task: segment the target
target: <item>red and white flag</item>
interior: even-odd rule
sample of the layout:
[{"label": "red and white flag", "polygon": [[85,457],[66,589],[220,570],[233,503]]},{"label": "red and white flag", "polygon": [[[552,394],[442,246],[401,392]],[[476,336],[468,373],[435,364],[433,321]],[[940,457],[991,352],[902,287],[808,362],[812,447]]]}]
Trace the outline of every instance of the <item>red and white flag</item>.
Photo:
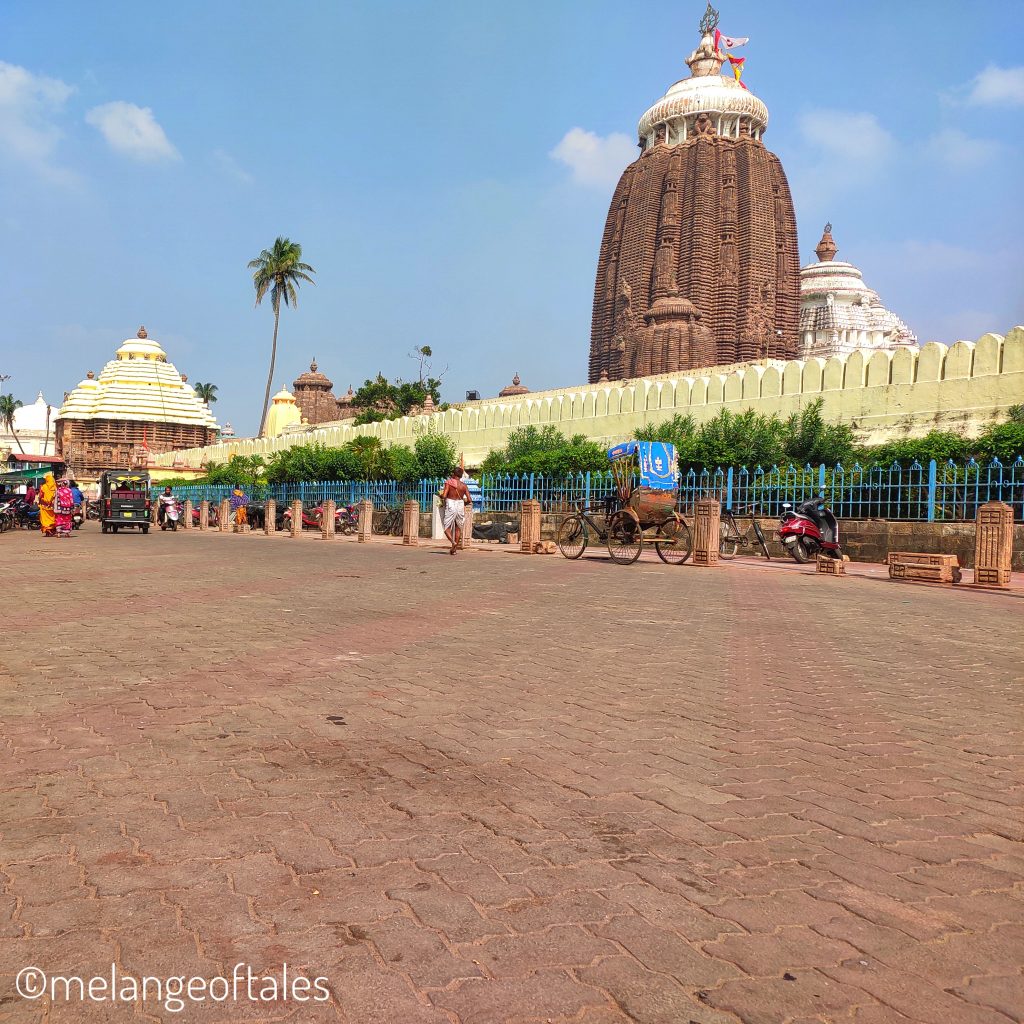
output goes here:
[{"label": "red and white flag", "polygon": [[725,49],[733,49],[744,45],[749,42],[749,37],[733,37],[725,36],[717,29],[715,29],[714,45],[716,50]]}]

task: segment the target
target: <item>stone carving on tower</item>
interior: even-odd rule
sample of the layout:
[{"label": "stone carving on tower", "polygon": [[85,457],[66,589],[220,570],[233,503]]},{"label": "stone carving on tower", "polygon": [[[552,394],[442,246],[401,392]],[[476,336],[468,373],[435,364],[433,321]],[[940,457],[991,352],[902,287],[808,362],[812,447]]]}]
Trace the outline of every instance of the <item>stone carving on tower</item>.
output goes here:
[{"label": "stone carving on tower", "polygon": [[[713,45],[717,14],[710,5],[701,22],[701,41],[687,61],[691,76],[678,82],[642,116],[637,130],[642,154],[623,172],[612,199],[602,241],[596,277],[589,372],[590,382],[632,376],[640,366],[650,373],[665,373],[768,357],[789,358],[799,354],[800,272],[796,222],[789,188],[781,162],[762,143],[769,115],[764,103],[734,79],[720,74],[724,56]],[[654,326],[664,334],[671,323],[679,339],[663,344],[637,343],[641,333]]]}]

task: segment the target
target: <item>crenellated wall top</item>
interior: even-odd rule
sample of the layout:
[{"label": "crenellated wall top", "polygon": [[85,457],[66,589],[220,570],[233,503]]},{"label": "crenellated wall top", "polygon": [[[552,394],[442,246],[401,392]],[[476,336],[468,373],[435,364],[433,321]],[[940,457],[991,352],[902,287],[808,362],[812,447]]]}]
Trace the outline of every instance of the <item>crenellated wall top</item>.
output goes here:
[{"label": "crenellated wall top", "polygon": [[[267,454],[293,445],[317,441],[337,446],[358,436],[376,436],[388,444],[409,444],[430,429],[455,435],[460,448],[480,454],[501,445],[510,430],[532,424],[554,424],[567,433],[582,433],[594,438],[617,436],[656,416],[666,417],[679,413],[707,419],[721,408],[763,407],[771,411],[792,411],[805,399],[824,397],[830,419],[852,421],[874,417],[911,427],[916,416],[925,432],[943,415],[954,413],[959,402],[965,414],[984,415],[984,403],[1001,409],[1003,392],[1018,402],[1024,397],[1024,327],[1016,327],[1006,335],[986,334],[975,342],[959,341],[950,346],[932,342],[921,347],[892,350],[861,349],[827,359],[771,360],[613,382],[605,382],[464,403],[444,411],[353,427],[349,421],[326,423],[303,430],[293,428],[278,438],[243,439],[156,457],[158,465],[199,465],[208,461],[224,461],[233,454]],[[957,397],[962,383],[977,381],[979,398]]]}]

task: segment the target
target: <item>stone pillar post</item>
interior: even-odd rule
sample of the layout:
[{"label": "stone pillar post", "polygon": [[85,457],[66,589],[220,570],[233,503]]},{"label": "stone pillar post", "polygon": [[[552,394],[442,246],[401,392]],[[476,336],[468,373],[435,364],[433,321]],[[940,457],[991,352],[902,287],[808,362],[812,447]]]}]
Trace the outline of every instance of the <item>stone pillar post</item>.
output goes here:
[{"label": "stone pillar post", "polygon": [[266,536],[274,536],[276,533],[276,499],[269,499],[265,502],[264,513],[264,531]]},{"label": "stone pillar post", "polygon": [[362,499],[358,504],[358,520],[357,541],[360,543],[365,543],[370,541],[372,535],[373,515],[374,507],[371,499]]},{"label": "stone pillar post", "polygon": [[184,503],[183,516],[183,522],[182,524],[184,529],[193,529],[193,524],[192,520],[193,512],[193,504],[190,499],[186,499]]},{"label": "stone pillar post", "polygon": [[701,498],[696,502],[693,547],[693,565],[714,566],[718,564],[719,557],[721,504],[716,498]]},{"label": "stone pillar post", "polygon": [[218,515],[218,528],[220,532],[229,532],[231,529],[231,513],[230,500],[225,498],[220,503]]},{"label": "stone pillar post", "polygon": [[521,502],[520,549],[522,553],[533,554],[540,541],[540,502],[535,499],[528,499]]},{"label": "stone pillar post", "polygon": [[978,507],[976,522],[974,585],[1006,588],[1010,586],[1013,534],[1013,508],[1001,501],[989,501]]},{"label": "stone pillar post", "polygon": [[159,519],[159,508],[160,504],[158,500],[156,501],[151,501],[150,517],[152,525],[158,525]]},{"label": "stone pillar post", "polygon": [[335,535],[335,523],[336,501],[329,499],[323,501],[321,508],[321,532],[323,540],[332,540]]},{"label": "stone pillar post", "polygon": [[418,545],[419,537],[419,502],[414,500],[407,500],[403,507],[403,545]]},{"label": "stone pillar post", "polygon": [[209,526],[209,502],[207,499],[202,499],[200,505],[199,524],[199,528],[202,532],[208,530]]},{"label": "stone pillar post", "polygon": [[[473,543],[472,538],[474,512],[472,502],[465,504],[465,512],[461,538],[460,549],[470,549]],[[539,526],[538,528],[538,540],[539,538]]]},{"label": "stone pillar post", "polygon": [[303,508],[301,500],[294,500],[291,505],[291,520],[290,529],[292,538],[300,537],[302,530],[302,518]]}]

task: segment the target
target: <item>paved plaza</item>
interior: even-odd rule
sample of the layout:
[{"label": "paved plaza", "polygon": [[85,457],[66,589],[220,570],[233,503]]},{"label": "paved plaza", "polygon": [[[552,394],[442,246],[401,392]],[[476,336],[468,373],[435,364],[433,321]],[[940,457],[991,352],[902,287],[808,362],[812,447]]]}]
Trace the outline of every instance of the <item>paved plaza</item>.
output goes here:
[{"label": "paved plaza", "polygon": [[[22,533],[0,537],[5,582],[0,723],[0,1021],[345,1021],[351,1024],[692,1024],[1007,1024],[1024,1016],[1024,825],[1021,595],[892,583],[879,578],[821,579],[805,568],[737,563],[715,569],[524,556],[493,549],[451,557],[436,547],[209,534],[102,535],[92,523],[68,542]],[[19,998],[14,976],[28,964],[54,975],[108,976],[230,978],[235,968],[327,978],[329,1001],[206,999],[175,1013],[162,1004]]]}]

